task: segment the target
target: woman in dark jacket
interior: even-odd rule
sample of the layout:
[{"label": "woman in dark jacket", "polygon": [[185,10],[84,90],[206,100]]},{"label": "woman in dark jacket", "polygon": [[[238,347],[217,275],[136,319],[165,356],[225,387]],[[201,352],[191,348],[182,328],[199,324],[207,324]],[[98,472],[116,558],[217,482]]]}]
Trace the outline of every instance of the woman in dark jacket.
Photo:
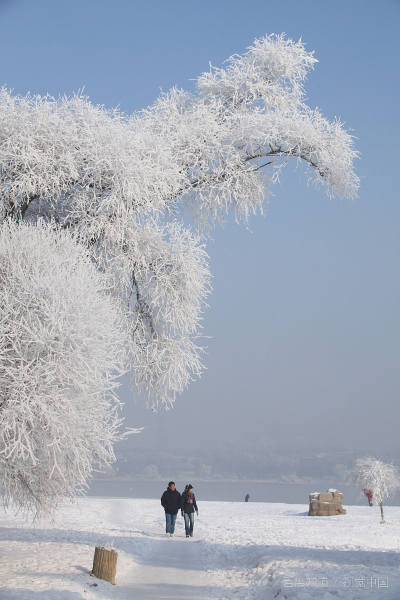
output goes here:
[{"label": "woman in dark jacket", "polygon": [[185,490],[182,495],[182,509],[181,513],[184,518],[185,522],[185,527],[186,537],[193,537],[194,517],[194,512],[195,510],[198,517],[198,509],[195,497],[193,493],[193,486],[189,484],[185,488]]}]

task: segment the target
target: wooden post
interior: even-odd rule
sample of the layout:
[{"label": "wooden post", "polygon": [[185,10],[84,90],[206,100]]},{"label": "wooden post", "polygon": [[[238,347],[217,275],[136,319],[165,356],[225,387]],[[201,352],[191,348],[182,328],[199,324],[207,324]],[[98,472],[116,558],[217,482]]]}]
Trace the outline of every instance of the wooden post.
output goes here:
[{"label": "wooden post", "polygon": [[106,550],[104,547],[96,546],[94,556],[92,573],[96,577],[107,581],[114,585],[115,585],[116,568],[117,562],[118,553],[113,550]]}]

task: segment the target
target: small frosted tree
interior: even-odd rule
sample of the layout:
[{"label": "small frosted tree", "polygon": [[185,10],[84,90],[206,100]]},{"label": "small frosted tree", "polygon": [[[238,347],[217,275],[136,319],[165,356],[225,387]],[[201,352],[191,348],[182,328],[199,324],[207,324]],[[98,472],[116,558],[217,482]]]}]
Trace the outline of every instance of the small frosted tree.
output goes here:
[{"label": "small frosted tree", "polygon": [[351,474],[351,479],[355,486],[362,489],[372,490],[372,504],[376,506],[380,505],[382,523],[385,523],[383,508],[383,501],[387,498],[392,496],[396,490],[400,488],[400,478],[398,470],[394,465],[385,463],[372,457],[366,457],[357,460]]},{"label": "small frosted tree", "polygon": [[[337,120],[331,122],[305,104],[304,80],[316,61],[303,45],[278,35],[256,40],[244,55],[232,57],[223,69],[214,68],[199,77],[194,95],[174,88],[141,113],[130,116],[92,104],[80,94],[68,97],[13,96],[5,87],[0,90],[0,217],[8,223],[28,223],[30,236],[38,226],[38,235],[30,253],[41,265],[52,264],[52,251],[43,232],[42,221],[62,239],[70,237],[71,257],[76,257],[76,264],[55,252],[54,258],[61,261],[69,288],[57,276],[51,285],[50,275],[59,271],[49,269],[49,291],[34,297],[35,305],[28,300],[35,283],[15,286],[26,322],[37,314],[49,330],[48,339],[53,342],[60,318],[59,344],[52,353],[43,351],[33,364],[43,369],[49,382],[57,375],[57,387],[38,388],[36,371],[27,369],[23,389],[30,392],[30,402],[23,404],[24,395],[15,395],[15,411],[48,406],[50,418],[32,452],[29,446],[34,430],[28,415],[20,422],[30,428],[23,445],[5,438],[0,453],[4,470],[18,474],[7,480],[8,498],[12,492],[12,482],[25,481],[26,497],[14,488],[17,498],[53,498],[63,490],[72,494],[73,482],[84,481],[90,469],[78,466],[79,478],[69,477],[74,419],[79,430],[86,409],[98,428],[104,420],[103,449],[112,443],[108,408],[97,415],[95,397],[104,402],[115,360],[105,361],[105,352],[95,360],[96,347],[103,348],[108,334],[100,340],[100,332],[110,332],[109,348],[115,348],[124,369],[130,372],[134,394],[146,393],[150,406],[169,405],[202,370],[200,338],[202,313],[210,290],[210,275],[204,241],[209,228],[224,221],[229,213],[245,222],[262,207],[290,158],[301,164],[311,185],[324,186],[329,196],[354,198],[359,184],[352,165],[356,155],[352,137]],[[65,390],[62,403],[71,424],[65,436],[45,437],[62,425],[52,410],[54,389]],[[8,389],[15,385],[10,362],[3,367],[2,427],[17,432],[6,411]],[[68,343],[63,345],[63,335],[78,342],[76,370],[63,366]],[[72,455],[87,464],[91,443],[94,456],[102,455],[92,435]],[[5,226],[3,245],[8,244],[18,266],[25,264],[7,229],[18,237],[18,232]],[[39,493],[24,475],[25,462],[34,473],[47,473]],[[94,311],[89,310],[91,298],[98,302],[107,325],[96,327]],[[25,329],[11,322],[14,350],[24,339]],[[1,292],[3,307],[9,307],[13,278]],[[110,314],[111,304],[118,317],[117,343]],[[59,292],[59,300],[47,299],[53,284]],[[69,321],[60,313],[50,311],[68,305]],[[101,285],[89,268],[89,256],[92,269],[101,275]],[[26,341],[27,357],[35,342]],[[85,262],[88,278],[79,274]],[[58,449],[57,460],[48,458]],[[4,351],[11,352],[4,337]],[[71,323],[64,333],[63,323]],[[85,363],[91,367],[83,374]]]},{"label": "small frosted tree", "polygon": [[160,476],[156,465],[152,464],[147,466],[143,469],[143,476],[147,479],[151,480],[160,478]]},{"label": "small frosted tree", "polygon": [[208,479],[210,476],[212,468],[212,466],[204,464],[200,464],[199,469],[199,474],[201,478]]}]

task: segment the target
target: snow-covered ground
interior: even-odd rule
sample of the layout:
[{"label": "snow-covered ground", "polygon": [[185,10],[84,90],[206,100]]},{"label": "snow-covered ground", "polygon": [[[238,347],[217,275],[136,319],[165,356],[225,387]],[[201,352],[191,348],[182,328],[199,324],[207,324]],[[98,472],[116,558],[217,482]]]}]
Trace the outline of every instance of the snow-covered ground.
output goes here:
[{"label": "snow-covered ground", "polygon": [[[386,524],[380,524],[379,508],[346,506],[348,514],[331,517],[308,517],[306,505],[243,503],[199,502],[199,516],[196,520],[194,538],[185,539],[182,518],[178,516],[175,538],[167,539],[164,533],[164,516],[159,501],[138,499],[105,499],[87,498],[74,505],[65,506],[58,514],[55,524],[33,528],[11,512],[0,515],[0,599],[5,600],[58,600],[99,599],[132,600],[187,599],[304,600],[312,598],[330,600],[345,598],[349,600],[364,599],[400,600],[400,507],[385,507]],[[116,586],[89,576],[95,546],[113,542],[118,554]]]}]

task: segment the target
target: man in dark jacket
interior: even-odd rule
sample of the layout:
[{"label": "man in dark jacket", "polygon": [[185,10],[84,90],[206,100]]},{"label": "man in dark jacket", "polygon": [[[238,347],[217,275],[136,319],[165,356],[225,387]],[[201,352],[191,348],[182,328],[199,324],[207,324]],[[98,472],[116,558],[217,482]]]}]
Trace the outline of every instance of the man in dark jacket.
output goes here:
[{"label": "man in dark jacket", "polygon": [[185,488],[185,490],[182,495],[182,506],[181,513],[185,520],[185,527],[186,537],[193,537],[194,517],[194,510],[198,516],[198,509],[193,491],[193,486],[189,484]]},{"label": "man in dark jacket", "polygon": [[181,494],[176,490],[174,481],[170,481],[167,489],[163,494],[161,498],[161,504],[165,510],[166,522],[166,537],[173,537],[174,533],[175,524],[176,518],[178,511],[181,507]]}]

